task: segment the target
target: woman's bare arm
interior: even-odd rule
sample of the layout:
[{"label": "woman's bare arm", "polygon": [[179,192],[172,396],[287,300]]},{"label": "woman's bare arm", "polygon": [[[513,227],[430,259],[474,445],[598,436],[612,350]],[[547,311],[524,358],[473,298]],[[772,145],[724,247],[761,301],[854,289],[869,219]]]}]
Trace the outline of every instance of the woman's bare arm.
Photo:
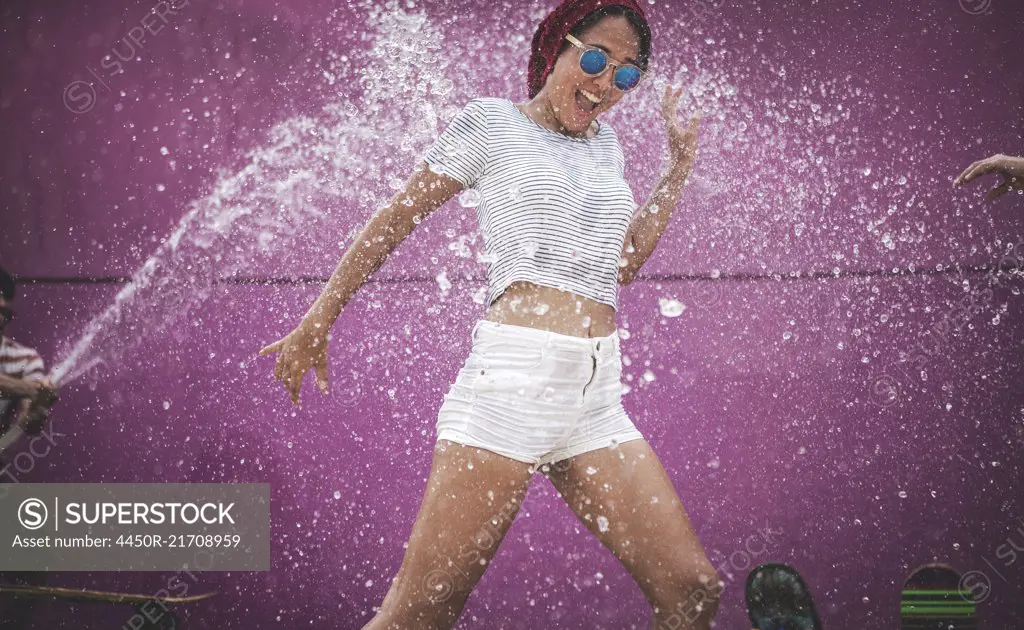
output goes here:
[{"label": "woman's bare arm", "polygon": [[633,218],[624,240],[624,247],[621,255],[625,262],[619,269],[619,284],[629,285],[655,249],[660,238],[664,232],[679,201],[683,185],[689,172],[676,169],[672,169],[663,175],[647,202]]},{"label": "woman's bare arm", "polygon": [[651,196],[641,210],[633,217],[625,238],[621,255],[622,259],[618,279],[620,284],[629,284],[653,252],[677,205],[684,185],[692,168],[696,153],[697,135],[700,119],[699,114],[692,117],[688,126],[684,128],[677,119],[677,104],[683,88],[666,85],[663,97],[661,110],[668,137],[668,154],[663,166],[662,175]]},{"label": "woman's bare arm", "polygon": [[404,191],[398,194],[372,217],[343,256],[325,287],[296,328],[285,337],[262,348],[258,354],[262,356],[274,352],[280,352],[274,367],[275,380],[283,381],[295,405],[299,405],[301,385],[306,371],[314,368],[320,389],[326,393],[328,388],[327,335],[344,307],[356,292],[384,262],[389,254],[411,233],[419,222],[464,188],[462,183],[448,176],[434,173],[422,162],[407,183]]},{"label": "woman's bare arm", "polygon": [[346,304],[356,292],[385,261],[387,257],[415,228],[417,223],[441,206],[462,189],[463,185],[453,178],[431,172],[425,163],[421,163],[422,169],[415,172],[407,183],[404,191],[392,198],[388,205],[378,211],[365,226],[341,259],[324,289],[307,313],[306,319],[325,328],[331,327]]}]

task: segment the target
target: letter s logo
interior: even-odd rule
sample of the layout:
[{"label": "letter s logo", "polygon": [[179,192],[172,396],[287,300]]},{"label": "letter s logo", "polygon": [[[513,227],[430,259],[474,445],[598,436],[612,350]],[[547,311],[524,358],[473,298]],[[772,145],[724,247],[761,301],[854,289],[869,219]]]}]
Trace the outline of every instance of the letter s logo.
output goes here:
[{"label": "letter s logo", "polygon": [[45,504],[40,500],[36,498],[29,498],[22,502],[18,511],[18,518],[23,527],[30,530],[36,530],[40,528],[45,524],[48,517],[48,512]]},{"label": "letter s logo", "polygon": [[64,104],[67,109],[75,114],[81,114],[90,111],[93,107],[96,101],[96,93],[92,85],[84,81],[78,80],[70,83],[66,86],[63,95]]}]

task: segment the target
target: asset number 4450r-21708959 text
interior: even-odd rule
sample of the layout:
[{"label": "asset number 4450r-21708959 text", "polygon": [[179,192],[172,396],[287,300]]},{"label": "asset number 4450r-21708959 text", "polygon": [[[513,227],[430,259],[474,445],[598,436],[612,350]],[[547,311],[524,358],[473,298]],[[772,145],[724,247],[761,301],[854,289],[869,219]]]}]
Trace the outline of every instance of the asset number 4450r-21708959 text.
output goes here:
[{"label": "asset number 4450r-21708959 text", "polygon": [[166,536],[155,534],[141,534],[127,535],[121,534],[115,542],[115,546],[124,547],[161,548],[176,548],[195,547],[204,548],[221,547],[234,548],[239,546],[241,537],[239,534],[182,534]]}]

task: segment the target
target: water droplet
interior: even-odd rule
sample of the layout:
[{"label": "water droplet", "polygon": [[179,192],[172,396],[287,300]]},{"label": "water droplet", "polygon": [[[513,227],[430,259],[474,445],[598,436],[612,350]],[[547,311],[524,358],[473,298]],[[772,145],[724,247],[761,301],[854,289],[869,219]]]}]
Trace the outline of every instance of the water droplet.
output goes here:
[{"label": "water droplet", "polygon": [[540,246],[538,242],[532,240],[528,240],[522,245],[521,250],[523,256],[528,257],[534,257],[539,249]]},{"label": "water droplet", "polygon": [[470,207],[475,207],[479,206],[483,199],[482,195],[479,191],[472,189],[466,189],[461,194],[458,200],[461,206],[469,208]]},{"label": "water droplet", "polygon": [[450,290],[452,286],[451,282],[447,278],[446,271],[442,271],[436,276],[436,280],[442,292],[446,292]]},{"label": "water droplet", "polygon": [[677,317],[681,315],[685,309],[685,305],[675,299],[669,298],[659,298],[659,306],[662,317]]}]

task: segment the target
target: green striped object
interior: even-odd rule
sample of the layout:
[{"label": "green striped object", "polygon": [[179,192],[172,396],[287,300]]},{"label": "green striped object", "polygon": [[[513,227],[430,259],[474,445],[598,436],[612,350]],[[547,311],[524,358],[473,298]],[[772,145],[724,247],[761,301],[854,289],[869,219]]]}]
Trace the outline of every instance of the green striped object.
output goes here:
[{"label": "green striped object", "polygon": [[905,582],[901,600],[901,629],[906,630],[930,629],[935,630],[972,630],[976,628],[975,622],[976,606],[959,588],[960,573],[950,566],[942,564],[930,564],[919,567],[912,572]]}]

